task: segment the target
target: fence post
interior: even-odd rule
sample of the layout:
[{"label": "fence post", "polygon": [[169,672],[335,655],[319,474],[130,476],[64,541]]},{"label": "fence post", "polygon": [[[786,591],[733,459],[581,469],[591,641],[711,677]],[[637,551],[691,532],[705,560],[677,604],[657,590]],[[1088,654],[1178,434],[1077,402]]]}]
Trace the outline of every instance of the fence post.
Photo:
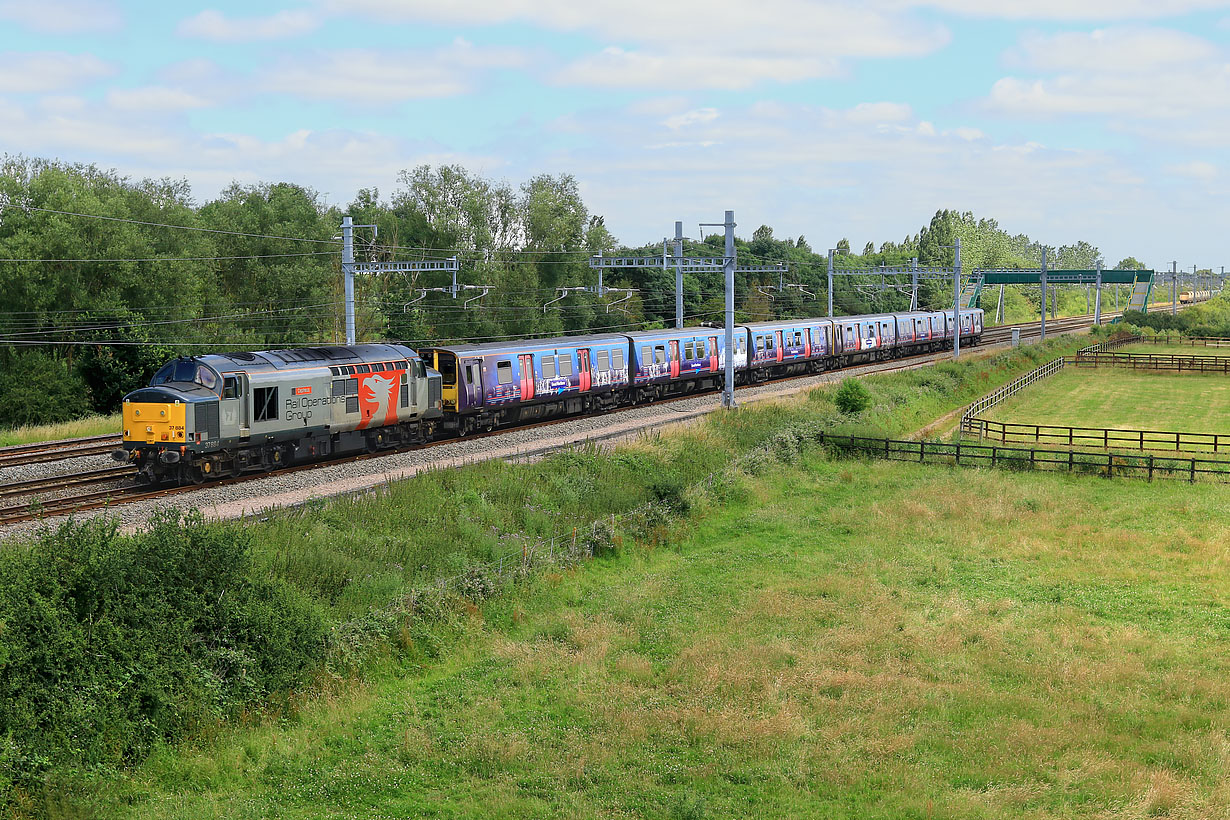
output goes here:
[{"label": "fence post", "polygon": [[959,439],[956,444],[956,448],[955,452],[956,456],[956,464],[960,467],[961,461],[961,444]]},{"label": "fence post", "polygon": [[1154,464],[1154,456],[1151,452],[1148,457],[1148,479],[1150,482],[1153,480]]},{"label": "fence post", "polygon": [[920,455],[919,462],[920,464],[924,463],[925,459],[924,457],[926,440],[920,441],[920,447],[919,445]]},{"label": "fence post", "polygon": [[993,444],[992,449],[992,455],[991,464],[992,468],[995,468],[997,463],[997,449]]},{"label": "fence post", "polygon": [[1108,462],[1107,467],[1107,472],[1108,478],[1113,476],[1113,454],[1107,453]]},{"label": "fence post", "polygon": [[1194,484],[1196,472],[1196,460],[1194,456],[1190,460],[1190,482]]},{"label": "fence post", "polygon": [[1074,462],[1074,454],[1072,450],[1068,450],[1068,471],[1070,474],[1073,470]]}]

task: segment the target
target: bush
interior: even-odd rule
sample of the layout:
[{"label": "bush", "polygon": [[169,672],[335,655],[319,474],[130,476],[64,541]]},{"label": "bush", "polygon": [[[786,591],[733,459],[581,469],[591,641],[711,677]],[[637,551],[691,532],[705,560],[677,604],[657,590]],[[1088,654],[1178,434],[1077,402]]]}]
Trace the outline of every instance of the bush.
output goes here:
[{"label": "bush", "polygon": [[253,576],[250,529],[204,525],[199,517],[170,512],[155,519],[146,534],[121,536],[114,521],[71,522],[45,532],[29,546],[0,553],[0,778],[0,785],[29,789],[39,782],[43,768],[112,766],[139,759],[160,742],[174,740],[202,722],[211,722],[298,686],[323,657],[324,629],[314,610],[289,587]]},{"label": "bush", "polygon": [[859,380],[852,378],[846,378],[841,383],[835,395],[835,404],[842,413],[849,415],[861,412],[871,404],[871,394]]}]

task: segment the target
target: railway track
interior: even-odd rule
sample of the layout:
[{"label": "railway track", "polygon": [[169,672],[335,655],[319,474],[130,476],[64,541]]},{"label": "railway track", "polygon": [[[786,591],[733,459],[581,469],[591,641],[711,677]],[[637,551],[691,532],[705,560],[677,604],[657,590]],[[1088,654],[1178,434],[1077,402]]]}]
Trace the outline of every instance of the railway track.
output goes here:
[{"label": "railway track", "polygon": [[104,435],[76,439],[20,445],[0,448],[0,468],[50,462],[92,455],[106,454],[121,444],[121,435]]},{"label": "railway track", "polygon": [[[449,438],[433,442],[291,466],[274,472],[263,472],[211,481],[206,484],[152,488],[142,485],[120,486],[31,501],[0,507],[0,526],[43,518],[93,510],[190,492],[202,487],[226,486],[304,470],[377,458],[448,444],[459,439]],[[0,485],[0,501],[121,480],[137,471],[130,464],[115,467],[50,478]],[[101,436],[43,445],[28,445],[0,450],[0,459],[8,453],[18,457],[24,452],[42,461],[108,452],[121,442],[118,436]],[[889,372],[916,367],[948,358],[949,351],[914,355],[890,361],[856,366],[852,371],[863,373],[865,368],[873,368],[875,372]],[[1010,341],[1013,327],[1020,328],[1022,341],[1039,336],[1037,323],[991,327],[983,332],[982,346]],[[1047,330],[1057,334],[1083,329],[1092,325],[1092,316],[1048,320]],[[514,428],[521,431],[563,423],[577,417],[567,416]],[[465,437],[473,439],[503,435],[508,429],[495,430]],[[655,404],[667,404],[696,397],[696,392],[660,401]],[[813,377],[817,374],[810,373],[775,380],[780,383]],[[1107,320],[1119,314],[1105,313],[1102,319]],[[641,405],[610,411],[615,413]],[[37,463],[29,460],[10,463]]]}]

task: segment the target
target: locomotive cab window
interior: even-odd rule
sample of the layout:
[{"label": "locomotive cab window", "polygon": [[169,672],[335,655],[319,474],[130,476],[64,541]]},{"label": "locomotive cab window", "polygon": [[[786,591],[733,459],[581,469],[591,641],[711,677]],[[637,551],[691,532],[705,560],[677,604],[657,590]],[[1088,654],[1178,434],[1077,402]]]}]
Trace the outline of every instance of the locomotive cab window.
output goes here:
[{"label": "locomotive cab window", "polygon": [[500,385],[504,385],[511,384],[513,380],[511,361],[500,361],[497,365],[497,380]]},{"label": "locomotive cab window", "polygon": [[228,376],[224,378],[222,399],[234,399],[239,397],[239,385],[237,377]]},{"label": "locomotive cab window", "polygon": [[448,387],[455,387],[457,378],[457,365],[456,358],[452,353],[440,352],[437,356],[437,370],[441,373],[443,386]]},{"label": "locomotive cab window", "polygon": [[275,420],[279,419],[278,392],[279,387],[256,387],[253,392],[254,400],[255,418],[256,422]]}]

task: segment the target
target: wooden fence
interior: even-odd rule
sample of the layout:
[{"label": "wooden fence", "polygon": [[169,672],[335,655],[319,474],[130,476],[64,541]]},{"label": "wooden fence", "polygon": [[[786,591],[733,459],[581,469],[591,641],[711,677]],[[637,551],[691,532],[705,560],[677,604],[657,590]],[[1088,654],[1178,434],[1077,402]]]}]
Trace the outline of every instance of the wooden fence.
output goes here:
[{"label": "wooden fence", "polygon": [[1135,343],[1176,345],[1198,347],[1223,347],[1230,348],[1230,337],[1184,337],[1180,335],[1161,334],[1154,336],[1143,336],[1135,340]]},{"label": "wooden fence", "polygon": [[1079,367],[1113,367],[1140,370],[1230,374],[1230,356],[1190,356],[1171,354],[1141,354],[1100,352],[1082,353],[1069,360],[1067,364]]},{"label": "wooden fence", "polygon": [[1005,444],[1033,443],[1043,445],[1065,445],[1069,447],[1094,447],[1104,449],[1114,448],[1157,451],[1230,453],[1230,435],[1223,434],[1080,427],[1060,425],[1002,422],[973,417],[961,430],[982,440],[996,441]]},{"label": "wooden fence", "polygon": [[1152,454],[1128,455],[1071,450],[1009,447],[1005,446],[901,440],[839,435],[821,432],[816,440],[836,453],[918,463],[939,463],[952,465],[1077,473],[1107,476],[1195,481],[1207,476],[1219,481],[1230,481],[1230,458],[1162,456]]}]

